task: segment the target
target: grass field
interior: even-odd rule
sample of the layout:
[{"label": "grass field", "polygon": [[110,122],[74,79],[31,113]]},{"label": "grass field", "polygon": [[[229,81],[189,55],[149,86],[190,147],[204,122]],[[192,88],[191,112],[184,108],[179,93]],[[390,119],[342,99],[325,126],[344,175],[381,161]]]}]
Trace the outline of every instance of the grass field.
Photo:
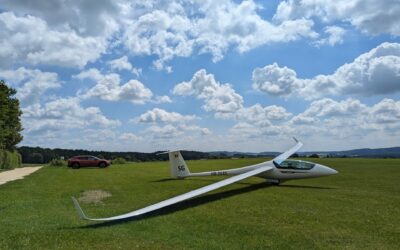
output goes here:
[{"label": "grass field", "polygon": [[[96,204],[81,204],[87,215],[95,217],[112,216],[139,208],[217,181],[222,177],[201,177],[184,180],[169,180],[169,162],[135,163],[115,166],[105,169],[84,169],[74,170],[65,168],[45,167],[23,180],[16,181],[0,186],[0,249],[216,249],[400,249],[400,160],[384,159],[316,159],[315,161],[339,170],[340,174],[322,178],[290,181],[278,186],[270,186],[261,179],[254,177],[179,204],[139,219],[110,224],[91,223],[79,219],[71,201],[70,196],[79,197],[85,190],[104,190],[113,195]],[[187,161],[192,172],[237,167],[260,162],[264,159]]]}]

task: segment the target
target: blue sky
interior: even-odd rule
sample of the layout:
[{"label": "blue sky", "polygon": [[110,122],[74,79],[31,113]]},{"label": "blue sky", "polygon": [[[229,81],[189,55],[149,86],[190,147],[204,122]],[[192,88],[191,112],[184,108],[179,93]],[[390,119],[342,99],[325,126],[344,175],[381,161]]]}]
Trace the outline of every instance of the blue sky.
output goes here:
[{"label": "blue sky", "polygon": [[24,140],[19,145],[121,151],[143,151],[148,152],[175,148],[193,150],[281,151],[292,144],[291,136],[296,136],[305,143],[304,150],[337,150],[354,148],[399,146],[400,132],[400,20],[400,3],[395,1],[350,0],[330,1],[196,1],[64,1],[2,1],[0,8],[0,77],[17,90],[23,113],[22,119]]}]

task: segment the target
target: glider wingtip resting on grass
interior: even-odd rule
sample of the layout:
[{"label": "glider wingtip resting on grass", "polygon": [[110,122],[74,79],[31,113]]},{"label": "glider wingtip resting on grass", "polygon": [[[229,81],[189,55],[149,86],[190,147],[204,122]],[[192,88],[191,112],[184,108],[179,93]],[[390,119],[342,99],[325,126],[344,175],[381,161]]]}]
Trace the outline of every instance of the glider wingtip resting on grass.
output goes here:
[{"label": "glider wingtip resting on grass", "polygon": [[274,184],[278,184],[285,180],[296,179],[311,178],[331,175],[339,172],[326,166],[310,162],[299,160],[286,160],[304,145],[295,138],[293,138],[297,144],[287,151],[279,155],[272,160],[248,166],[233,169],[195,173],[190,172],[179,150],[164,152],[162,153],[168,153],[171,169],[171,175],[176,178],[180,179],[197,176],[209,176],[234,175],[234,176],[220,181],[191,191],[148,206],[125,214],[106,218],[90,218],[85,215],[77,200],[73,196],[72,199],[75,207],[79,215],[82,219],[94,221],[109,221],[125,219],[139,216],[180,202],[203,194],[222,187],[253,176],[264,178],[268,182]]},{"label": "glider wingtip resting on grass", "polygon": [[77,200],[75,197],[71,197],[75,207],[77,211],[80,218],[83,219],[89,220],[91,219],[87,217],[84,213]]}]

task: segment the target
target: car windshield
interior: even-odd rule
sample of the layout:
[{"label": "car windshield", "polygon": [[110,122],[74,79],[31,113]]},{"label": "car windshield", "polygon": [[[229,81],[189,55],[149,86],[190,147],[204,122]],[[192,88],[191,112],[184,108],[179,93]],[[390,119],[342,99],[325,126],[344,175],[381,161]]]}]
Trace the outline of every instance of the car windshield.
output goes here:
[{"label": "car windshield", "polygon": [[315,165],[315,163],[299,160],[284,160],[280,165],[276,164],[278,168],[296,169],[300,169],[307,170],[312,169]]}]

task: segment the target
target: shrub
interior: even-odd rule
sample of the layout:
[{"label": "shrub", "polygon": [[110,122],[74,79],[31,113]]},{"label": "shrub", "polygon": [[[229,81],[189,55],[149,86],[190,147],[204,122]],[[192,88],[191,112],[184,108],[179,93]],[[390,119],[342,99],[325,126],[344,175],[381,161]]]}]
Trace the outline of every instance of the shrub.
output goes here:
[{"label": "shrub", "polygon": [[16,151],[12,151],[0,150],[0,169],[11,169],[16,168],[21,166],[21,155]]},{"label": "shrub", "polygon": [[50,166],[59,167],[66,166],[67,164],[65,160],[57,159],[52,159],[49,163]]},{"label": "shrub", "polygon": [[126,164],[127,162],[124,158],[120,157],[118,157],[113,160],[112,161],[113,164]]}]

